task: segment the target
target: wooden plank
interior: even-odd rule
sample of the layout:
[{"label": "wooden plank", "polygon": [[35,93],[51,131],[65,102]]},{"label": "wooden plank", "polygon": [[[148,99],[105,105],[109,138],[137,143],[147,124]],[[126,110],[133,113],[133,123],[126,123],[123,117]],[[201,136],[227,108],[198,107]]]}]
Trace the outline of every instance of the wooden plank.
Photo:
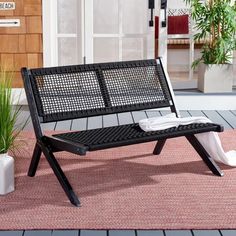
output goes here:
[{"label": "wooden plank", "polygon": [[87,123],[88,119],[86,118],[82,118],[80,119],[74,119],[72,122],[71,130],[75,130],[79,131],[86,130],[87,128]]},{"label": "wooden plank", "polygon": [[185,111],[181,110],[180,113],[181,117],[190,117],[190,115],[188,111]]},{"label": "wooden plank", "polygon": [[236,234],[236,230],[220,230],[222,236],[235,236]]},{"label": "wooden plank", "polygon": [[53,236],[78,236],[79,234],[79,230],[53,230],[52,235]]},{"label": "wooden plank", "polygon": [[137,236],[164,236],[164,232],[161,230],[137,230]]},{"label": "wooden plank", "polygon": [[[188,111],[186,110],[181,110],[180,113],[181,117],[189,117],[190,115]],[[167,115],[171,113],[171,111],[167,110],[164,110],[160,111],[160,112],[162,116],[163,116]]]},{"label": "wooden plank", "polygon": [[198,110],[191,110],[187,111],[189,112],[191,116],[205,116],[206,118],[206,116],[202,111]]},{"label": "wooden plank", "polygon": [[119,125],[122,125],[134,123],[133,117],[132,116],[130,112],[127,112],[123,113],[119,113],[118,116],[118,121]]},{"label": "wooden plank", "polygon": [[193,235],[196,236],[221,236],[220,232],[217,230],[193,230]]},{"label": "wooden plank", "polygon": [[221,110],[217,111],[229,124],[231,127],[235,129],[236,127],[236,118],[234,114],[230,111],[226,110],[228,111],[224,110],[226,111],[219,111]]},{"label": "wooden plank", "polygon": [[135,236],[135,231],[133,230],[109,230],[109,236]]},{"label": "wooden plank", "polygon": [[[20,110],[16,123],[16,125],[14,126],[21,128],[22,128],[25,123],[26,122],[27,122],[24,128],[24,130],[32,130],[33,128],[32,122],[31,120],[29,111],[27,106],[22,106],[21,105]],[[12,108],[14,109],[12,110],[19,109],[19,106],[16,106]]]},{"label": "wooden plank", "polygon": [[103,127],[107,127],[116,126],[118,125],[118,118],[116,114],[111,114],[109,115],[104,115],[103,118]]},{"label": "wooden plank", "polygon": [[160,112],[159,111],[155,111],[151,110],[152,111],[148,110],[150,111],[146,111],[146,114],[148,118],[157,117],[161,116]]},{"label": "wooden plank", "polygon": [[236,110],[231,110],[231,111],[236,117]]},{"label": "wooden plank", "polygon": [[71,129],[71,122],[73,121],[69,120],[64,120],[66,121],[59,121],[56,123],[55,130],[57,131],[66,130],[67,131]]},{"label": "wooden plank", "polygon": [[107,231],[105,230],[81,230],[80,232],[80,236],[107,236]]},{"label": "wooden plank", "polygon": [[28,230],[24,232],[24,236],[51,236],[52,234],[52,230],[29,230],[28,232]]},{"label": "wooden plank", "polygon": [[91,129],[102,128],[102,116],[98,116],[94,117],[88,117],[87,129]]},{"label": "wooden plank", "polygon": [[232,129],[232,127],[224,120],[226,119],[221,118],[223,117],[219,115],[217,111],[211,110],[204,110],[203,113],[213,122],[223,125],[225,129]]},{"label": "wooden plank", "polygon": [[131,113],[133,117],[134,122],[137,123],[141,120],[144,119],[148,118],[147,117],[146,113],[144,112],[146,111],[135,111]]},{"label": "wooden plank", "polygon": [[0,231],[0,236],[22,236],[23,235],[23,231]]},{"label": "wooden plank", "polygon": [[192,232],[189,230],[165,230],[164,233],[165,231],[165,236],[192,236]]},{"label": "wooden plank", "polygon": [[171,111],[167,110],[164,110],[160,111],[161,116],[163,116],[167,115],[171,113]]},{"label": "wooden plank", "polygon": [[41,125],[41,129],[44,131],[50,130],[49,131],[55,130],[56,124],[56,122],[50,122],[48,123],[42,123]]},{"label": "wooden plank", "polygon": [[[181,110],[180,112],[179,110],[181,117],[189,117],[190,115],[188,111],[186,110]],[[163,116],[167,115],[171,113],[171,111],[167,110],[164,110],[160,111],[161,116]]]}]

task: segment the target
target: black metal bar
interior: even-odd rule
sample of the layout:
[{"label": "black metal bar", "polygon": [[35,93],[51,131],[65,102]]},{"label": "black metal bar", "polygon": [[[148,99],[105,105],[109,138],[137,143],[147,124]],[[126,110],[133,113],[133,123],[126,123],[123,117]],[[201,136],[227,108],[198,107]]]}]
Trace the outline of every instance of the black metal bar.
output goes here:
[{"label": "black metal bar", "polygon": [[210,156],[205,149],[194,135],[188,135],[184,137],[188,138],[187,139],[197,152],[205,163],[209,168],[212,172],[214,174],[218,176],[223,176],[224,174],[215,162]]},{"label": "black metal bar", "polygon": [[35,176],[35,175],[39,162],[42,151],[40,147],[37,142],[36,142],[33,154],[30,165],[28,171],[28,176],[32,177]]},{"label": "black metal bar", "polygon": [[152,27],[154,26],[154,22],[153,17],[154,14],[153,13],[155,6],[155,0],[149,0],[148,6],[151,11],[151,20],[149,22],[149,26]]},{"label": "black metal bar", "polygon": [[153,151],[154,156],[155,155],[159,155],[161,152],[166,142],[166,139],[162,139],[164,140],[159,140],[156,145]]},{"label": "black metal bar", "polygon": [[161,9],[164,10],[164,19],[161,23],[162,27],[166,27],[167,25],[167,0],[161,0]]},{"label": "black metal bar", "polygon": [[67,196],[71,203],[77,207],[80,207],[81,205],[81,204],[78,198],[74,192],[67,178],[61,168],[55,157],[50,149],[51,148],[44,145],[46,144],[42,143],[40,144],[41,148],[48,162],[57,178]]}]

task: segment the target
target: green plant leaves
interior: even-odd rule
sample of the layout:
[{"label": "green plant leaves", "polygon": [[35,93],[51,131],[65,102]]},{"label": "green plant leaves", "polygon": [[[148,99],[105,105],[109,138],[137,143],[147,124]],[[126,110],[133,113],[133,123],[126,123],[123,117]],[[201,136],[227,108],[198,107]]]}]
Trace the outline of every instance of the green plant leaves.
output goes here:
[{"label": "green plant leaves", "polygon": [[204,2],[200,0],[184,0],[191,8],[191,15],[195,23],[195,28],[197,32],[194,36],[194,39],[198,41],[204,41],[204,45],[202,49],[202,57],[195,61],[192,66],[196,67],[198,63],[202,62],[205,64],[224,64],[231,63],[232,57],[232,51],[236,49],[236,1],[233,5],[230,0],[205,0]]},{"label": "green plant leaves", "polygon": [[13,148],[14,144],[15,141],[20,131],[20,127],[16,127],[16,121],[19,114],[20,110],[19,108],[15,109],[13,109],[12,102],[12,84],[13,74],[14,73],[8,72],[3,68],[1,68],[0,75],[0,154],[5,153]]}]

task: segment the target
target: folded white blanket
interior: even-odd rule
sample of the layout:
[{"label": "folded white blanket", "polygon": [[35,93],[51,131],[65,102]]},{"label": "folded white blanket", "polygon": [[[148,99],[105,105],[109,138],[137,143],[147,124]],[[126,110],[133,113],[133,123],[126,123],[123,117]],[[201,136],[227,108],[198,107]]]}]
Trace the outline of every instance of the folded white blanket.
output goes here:
[{"label": "folded white blanket", "polygon": [[[223,163],[230,166],[235,166],[236,168],[236,151],[233,150],[225,153],[221,144],[221,142],[217,133],[215,132],[204,132],[206,133],[195,134],[195,136],[205,149],[208,153],[215,161]],[[177,118],[174,113],[172,113],[166,116],[158,117],[140,120],[139,122],[139,126],[145,131],[154,131],[161,130],[173,127],[177,127],[180,125],[187,125],[193,123],[212,123],[212,121],[205,117],[193,117]]]}]

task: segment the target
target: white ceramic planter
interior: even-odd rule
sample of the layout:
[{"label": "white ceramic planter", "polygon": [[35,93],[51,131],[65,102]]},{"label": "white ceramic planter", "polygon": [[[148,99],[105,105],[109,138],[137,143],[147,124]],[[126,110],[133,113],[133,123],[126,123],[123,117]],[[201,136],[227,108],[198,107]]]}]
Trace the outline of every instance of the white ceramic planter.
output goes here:
[{"label": "white ceramic planter", "polygon": [[6,153],[7,154],[0,154],[0,195],[4,195],[13,191],[14,191],[14,159]]},{"label": "white ceramic planter", "polygon": [[199,65],[198,78],[198,89],[201,91],[205,93],[209,93],[222,92],[222,93],[227,92],[232,92],[233,80],[233,65],[231,64],[218,64],[220,65],[215,64],[209,65],[201,64]]}]

